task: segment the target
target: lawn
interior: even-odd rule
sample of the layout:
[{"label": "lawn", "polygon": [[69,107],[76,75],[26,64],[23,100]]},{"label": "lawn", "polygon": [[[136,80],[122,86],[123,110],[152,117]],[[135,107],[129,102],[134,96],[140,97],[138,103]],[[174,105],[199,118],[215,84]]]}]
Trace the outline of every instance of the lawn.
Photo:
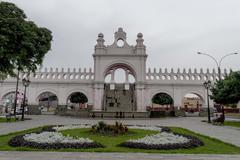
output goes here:
[{"label": "lawn", "polygon": [[0,117],[0,123],[9,122],[15,122],[18,121],[14,119],[16,118],[11,118],[8,122],[7,119],[4,117]]},{"label": "lawn", "polygon": [[240,128],[240,122],[232,121],[225,121],[224,124],[225,125],[227,126],[238,127]]},{"label": "lawn", "polygon": [[[192,135],[197,137],[203,141],[205,145],[200,147],[189,149],[162,150],[152,150],[136,149],[132,149],[118,146],[118,144],[126,140],[131,139],[142,137],[148,134],[156,133],[156,131],[150,131],[135,129],[131,129],[128,134],[116,136],[105,136],[89,132],[89,129],[79,129],[67,130],[61,132],[66,135],[87,137],[103,144],[106,148],[83,149],[69,149],[49,150],[52,151],[70,151],[77,152],[81,151],[88,152],[137,152],[160,153],[174,153],[197,154],[240,154],[240,147],[233,146],[233,145],[222,142],[216,139],[201,135],[182,128],[177,128],[173,127],[172,130],[177,133]],[[14,133],[7,135],[0,136],[0,150],[11,151],[15,150],[20,151],[40,151],[42,150],[23,147],[19,147],[15,148],[8,145],[8,141],[13,137],[20,134],[28,133],[34,131],[40,130],[40,127],[35,129]]]}]

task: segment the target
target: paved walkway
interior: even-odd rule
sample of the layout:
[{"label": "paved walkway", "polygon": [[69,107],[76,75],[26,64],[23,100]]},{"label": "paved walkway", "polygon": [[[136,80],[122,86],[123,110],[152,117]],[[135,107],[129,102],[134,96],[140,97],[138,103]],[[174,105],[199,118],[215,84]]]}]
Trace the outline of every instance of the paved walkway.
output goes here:
[{"label": "paved walkway", "polygon": [[187,154],[189,155],[179,154],[158,154],[136,153],[102,153],[74,152],[23,152],[0,152],[0,160],[53,160],[238,160],[240,159],[240,155],[207,155],[199,154],[201,155],[195,154],[196,155]]},{"label": "paved walkway", "polygon": [[[117,119],[125,124],[134,124],[149,125],[172,126],[187,128],[187,129],[212,137],[219,139],[225,142],[231,143],[237,146],[240,146],[240,130],[239,128],[222,126],[216,126],[203,122],[200,121],[207,118],[197,117],[182,117],[178,118],[173,118],[151,119]],[[87,124],[94,124],[103,119],[84,119],[69,117],[63,117],[52,115],[40,115],[38,116],[29,116],[33,119],[32,120],[20,121],[21,122],[11,123],[0,123],[0,135],[32,128],[45,125],[58,124],[80,124],[78,123]],[[109,123],[113,123],[117,120],[113,120],[104,119],[104,121],[111,122]]]}]

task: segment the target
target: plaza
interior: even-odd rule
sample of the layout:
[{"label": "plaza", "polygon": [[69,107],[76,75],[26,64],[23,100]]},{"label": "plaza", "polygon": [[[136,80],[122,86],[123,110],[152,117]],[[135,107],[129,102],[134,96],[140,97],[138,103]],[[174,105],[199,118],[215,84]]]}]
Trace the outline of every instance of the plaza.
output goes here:
[{"label": "plaza", "polygon": [[239,2],[211,1],[204,0],[194,2],[190,0],[176,1],[134,0],[130,1],[124,0],[120,1],[104,0],[100,2],[92,0],[82,1],[53,0],[32,2],[12,0],[0,1],[0,135],[0,160],[116,160],[240,160],[240,91],[239,48],[240,34],[238,17],[239,13]]}]

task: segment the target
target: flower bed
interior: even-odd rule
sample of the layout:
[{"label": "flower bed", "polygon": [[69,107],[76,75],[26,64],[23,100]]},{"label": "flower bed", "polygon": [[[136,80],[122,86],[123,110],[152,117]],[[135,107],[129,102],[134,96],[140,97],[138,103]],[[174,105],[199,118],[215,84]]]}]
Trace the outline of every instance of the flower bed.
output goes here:
[{"label": "flower bed", "polygon": [[[117,145],[123,147],[145,149],[161,149],[165,150],[185,148],[191,148],[200,146],[204,145],[202,141],[195,137],[187,135],[183,135],[172,133],[168,127],[153,126],[135,125],[130,125],[126,127],[121,124],[109,125],[104,124],[100,123],[100,125],[94,125],[92,126],[88,124],[63,125],[55,126],[49,126],[43,127],[42,131],[23,135],[17,136],[13,138],[9,141],[9,145],[14,147],[21,146],[36,148],[41,149],[49,149],[72,148],[78,149],[81,148],[95,148],[104,147],[103,145],[92,140],[87,138],[78,137],[78,133],[73,137],[65,136],[59,131],[89,128],[89,132],[96,133],[101,133],[103,132],[105,136],[111,135],[106,133],[114,133],[113,135],[116,135],[116,133],[123,134],[129,130],[127,129],[136,129],[154,131],[158,132],[151,135],[147,135],[142,138],[126,140]],[[125,132],[119,132],[123,130]],[[99,139],[94,139],[97,141]]]},{"label": "flower bed", "polygon": [[100,144],[95,142],[94,141],[87,138],[75,138],[68,136],[64,136],[60,133],[56,132],[54,132],[42,131],[44,132],[26,134],[24,135],[17,136],[13,138],[9,141],[9,145],[12,146],[17,147],[21,146],[34,148],[43,149],[51,149],[70,148],[76,148],[74,149],[81,148],[95,148],[102,147],[104,146]]},{"label": "flower bed", "polygon": [[191,148],[200,146],[204,145],[203,142],[195,137],[184,135],[177,134],[166,132],[160,132],[160,133],[153,135],[148,135],[142,138],[141,138],[134,140],[129,140],[120,144],[120,146],[122,146],[130,148],[149,149],[162,149],[167,150],[174,149],[187,148]]}]

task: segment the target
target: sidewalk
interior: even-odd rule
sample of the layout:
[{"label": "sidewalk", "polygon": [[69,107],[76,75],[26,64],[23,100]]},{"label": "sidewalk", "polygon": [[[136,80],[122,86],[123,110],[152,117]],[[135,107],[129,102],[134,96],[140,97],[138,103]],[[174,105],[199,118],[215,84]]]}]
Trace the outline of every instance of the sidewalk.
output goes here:
[{"label": "sidewalk", "polygon": [[201,155],[195,154],[159,154],[137,153],[103,153],[75,152],[14,152],[1,152],[0,150],[0,160],[53,160],[238,160],[240,159],[240,155],[209,155],[199,154]]}]

